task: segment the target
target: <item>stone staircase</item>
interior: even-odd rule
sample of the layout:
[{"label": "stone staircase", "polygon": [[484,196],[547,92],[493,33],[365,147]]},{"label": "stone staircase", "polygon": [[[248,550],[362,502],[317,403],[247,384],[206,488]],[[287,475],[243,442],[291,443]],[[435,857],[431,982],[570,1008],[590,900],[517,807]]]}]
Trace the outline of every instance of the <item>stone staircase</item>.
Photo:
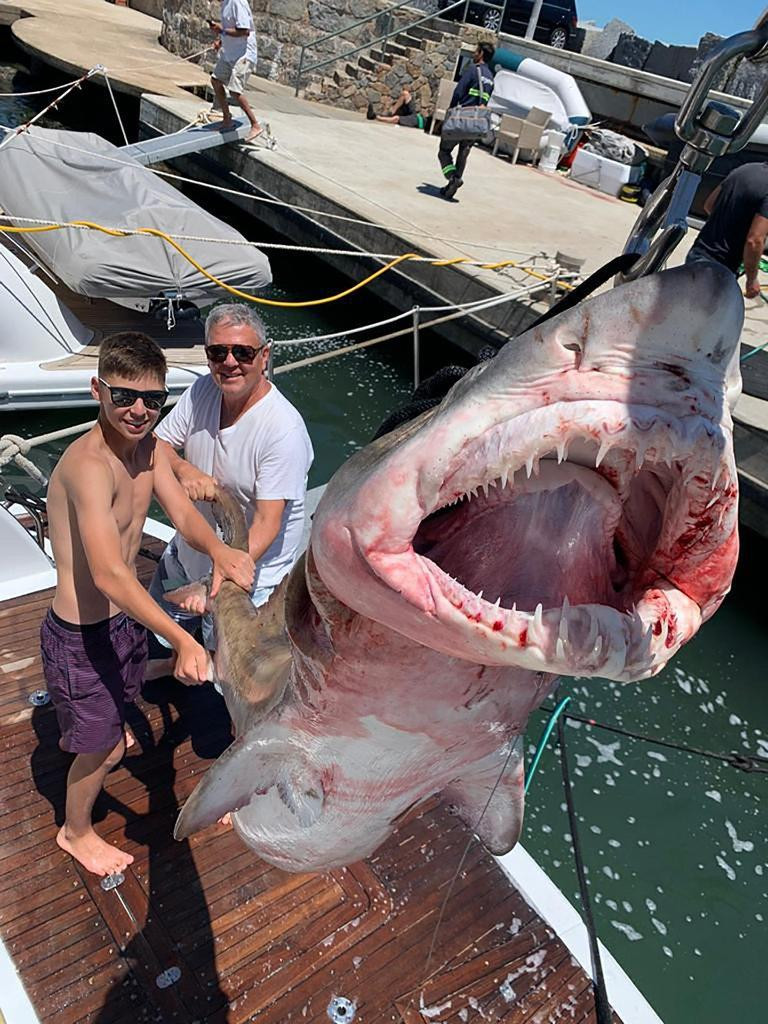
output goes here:
[{"label": "stone staircase", "polygon": [[[335,66],[329,66],[325,73],[312,76],[303,91],[305,98],[344,109],[364,111],[371,102],[380,113],[406,86],[412,91],[415,108],[425,115],[431,113],[439,81],[442,77],[452,77],[457,56],[465,34],[464,25],[434,18],[419,25],[406,25],[383,44],[375,45],[349,59],[340,58]],[[471,38],[476,39],[478,32],[475,28]]]}]

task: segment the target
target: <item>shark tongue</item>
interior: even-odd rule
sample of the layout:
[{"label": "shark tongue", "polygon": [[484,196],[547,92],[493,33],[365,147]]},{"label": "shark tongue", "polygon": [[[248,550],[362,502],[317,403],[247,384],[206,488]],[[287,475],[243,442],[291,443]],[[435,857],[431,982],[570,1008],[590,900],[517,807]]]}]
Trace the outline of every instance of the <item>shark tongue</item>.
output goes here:
[{"label": "shark tongue", "polygon": [[538,604],[559,608],[566,594],[571,604],[595,603],[619,606],[617,591],[624,584],[623,569],[617,564],[613,540],[622,510],[619,496],[607,480],[594,471],[581,466],[542,461],[538,477],[527,478],[523,469],[506,488],[494,488],[449,510],[419,532],[413,547],[470,591],[482,592],[486,602],[500,600],[501,607],[533,611]]}]

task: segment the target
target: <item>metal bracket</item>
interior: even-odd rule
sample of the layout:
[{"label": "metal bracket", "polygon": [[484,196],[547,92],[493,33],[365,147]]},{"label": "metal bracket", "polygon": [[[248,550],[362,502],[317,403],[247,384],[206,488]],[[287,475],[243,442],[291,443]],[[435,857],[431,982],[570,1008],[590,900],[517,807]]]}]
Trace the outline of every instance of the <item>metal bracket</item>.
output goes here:
[{"label": "metal bracket", "polygon": [[38,689],[29,694],[28,698],[28,702],[34,706],[39,707],[47,705],[50,701],[50,695],[46,690]]},{"label": "metal bracket", "polygon": [[330,1020],[335,1024],[347,1024],[355,1019],[357,1003],[342,996],[333,996],[327,1008],[327,1014]]},{"label": "metal bracket", "polygon": [[616,277],[614,283],[619,284],[660,270],[687,232],[687,217],[702,175],[717,157],[742,150],[768,110],[768,80],[746,111],[742,113],[726,104],[709,98],[709,94],[725,64],[739,56],[759,61],[768,59],[768,9],[758,21],[754,29],[724,39],[707,54],[675,120],[675,132],[685,144],[674,172],[660,184],[638,218],[622,252],[639,254],[639,258],[630,269]]},{"label": "metal bracket", "polygon": [[158,988],[163,989],[167,988],[179,981],[182,973],[178,966],[173,966],[168,968],[157,976],[155,980]]},{"label": "metal bracket", "polygon": [[100,881],[101,888],[105,891],[109,891],[115,889],[125,881],[125,875],[121,872],[117,872],[106,876]]}]

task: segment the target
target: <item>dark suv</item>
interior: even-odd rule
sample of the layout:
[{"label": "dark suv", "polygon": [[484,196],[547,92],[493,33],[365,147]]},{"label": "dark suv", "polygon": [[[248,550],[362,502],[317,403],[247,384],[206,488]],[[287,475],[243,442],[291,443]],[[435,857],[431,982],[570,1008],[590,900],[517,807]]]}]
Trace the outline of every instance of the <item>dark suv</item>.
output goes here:
[{"label": "dark suv", "polygon": [[[502,32],[524,37],[534,4],[534,0],[506,0],[506,5],[502,13],[503,0],[497,0],[498,8],[483,6],[470,2],[466,17],[468,23],[481,25],[494,32]],[[544,0],[541,9],[534,38],[556,48],[565,48],[575,32],[577,24],[577,14],[575,0]],[[444,13],[444,17],[451,20],[464,20],[465,4]],[[438,0],[440,12],[452,4],[455,0]]]}]

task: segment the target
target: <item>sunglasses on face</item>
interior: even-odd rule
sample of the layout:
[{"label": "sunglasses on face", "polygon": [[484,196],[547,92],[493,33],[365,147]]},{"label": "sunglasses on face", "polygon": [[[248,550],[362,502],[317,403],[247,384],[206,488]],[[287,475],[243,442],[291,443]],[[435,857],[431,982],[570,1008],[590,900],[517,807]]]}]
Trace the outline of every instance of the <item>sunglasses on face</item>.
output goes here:
[{"label": "sunglasses on face", "polygon": [[213,363],[224,363],[231,352],[234,358],[238,362],[248,364],[252,363],[255,359],[257,354],[264,348],[264,344],[255,348],[252,346],[236,344],[231,346],[219,344],[205,346],[206,357]]},{"label": "sunglasses on face", "polygon": [[159,411],[167,401],[169,394],[168,390],[149,390],[143,391],[121,386],[112,386],[99,376],[98,381],[109,390],[112,404],[119,408],[128,408],[132,406],[140,399],[148,410]]}]

